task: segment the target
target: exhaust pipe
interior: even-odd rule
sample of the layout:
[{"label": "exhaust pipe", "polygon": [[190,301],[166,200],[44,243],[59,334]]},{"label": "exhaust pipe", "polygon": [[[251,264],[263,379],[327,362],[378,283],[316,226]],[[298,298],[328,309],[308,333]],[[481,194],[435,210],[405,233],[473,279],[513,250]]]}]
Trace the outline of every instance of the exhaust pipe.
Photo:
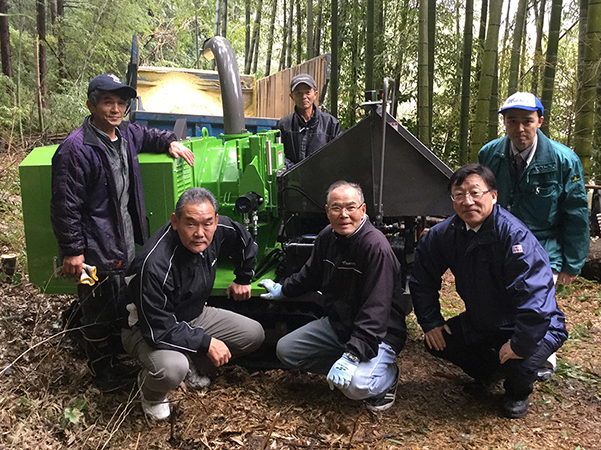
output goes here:
[{"label": "exhaust pipe", "polygon": [[215,59],[217,67],[221,90],[224,121],[224,131],[225,135],[233,135],[245,133],[244,107],[240,77],[238,67],[233,49],[231,45],[227,39],[221,36],[216,36],[206,41],[203,47],[203,55],[206,59],[211,60]]}]

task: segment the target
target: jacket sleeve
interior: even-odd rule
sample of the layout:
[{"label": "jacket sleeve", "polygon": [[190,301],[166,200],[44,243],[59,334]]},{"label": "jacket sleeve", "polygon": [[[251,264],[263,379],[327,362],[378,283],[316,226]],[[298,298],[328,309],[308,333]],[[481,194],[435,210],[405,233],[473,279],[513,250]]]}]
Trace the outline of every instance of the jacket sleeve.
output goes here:
[{"label": "jacket sleeve", "polygon": [[317,237],[313,250],[309,259],[298,272],[288,277],[282,284],[282,291],[285,296],[290,297],[296,297],[308,292],[316,292],[322,287],[323,277],[323,249],[325,241],[328,236],[323,233],[330,233],[332,228],[326,227]]},{"label": "jacket sleeve", "polygon": [[258,250],[258,246],[248,231],[240,224],[224,216],[220,216],[218,226],[220,233],[221,245],[219,254],[219,258],[228,258],[232,260],[234,264],[235,283],[242,285],[250,285],[254,274]]},{"label": "jacket sleeve", "polygon": [[584,184],[583,168],[578,158],[575,154],[566,159],[566,169],[563,173],[563,190],[560,201],[558,222],[561,230],[560,235],[562,239],[561,246],[563,260],[562,271],[571,275],[578,275],[588,255],[590,237],[589,230],[588,201]]},{"label": "jacket sleeve", "polygon": [[86,187],[88,178],[92,176],[87,169],[89,167],[81,152],[74,148],[72,142],[64,141],[59,147],[52,159],[51,205],[50,206],[52,227],[57,240],[61,257],[68,256],[75,256],[83,254],[86,246],[86,241],[83,233],[82,220],[83,208],[86,197]]},{"label": "jacket sleeve", "polygon": [[194,327],[185,321],[179,321],[176,316],[174,306],[173,290],[166,282],[166,277],[157,275],[154,271],[142,269],[130,283],[136,283],[132,290],[137,297],[134,301],[139,313],[139,328],[146,341],[151,344],[154,348],[181,351],[200,352],[207,353],[212,338],[200,327]]},{"label": "jacket sleeve", "polygon": [[545,251],[539,243],[534,235],[527,231],[514,229],[511,234],[507,233],[504,260],[505,268],[504,281],[506,289],[517,310],[514,329],[511,341],[512,350],[519,356],[528,357],[536,350],[538,343],[545,335],[551,322],[551,317],[558,312],[552,274],[549,261]]},{"label": "jacket sleeve", "polygon": [[154,128],[147,128],[135,123],[127,124],[132,130],[133,135],[137,138],[141,138],[141,140],[136,147],[138,149],[138,153],[146,152],[147,153],[168,153],[171,142],[178,141],[176,136],[171,130],[161,130]]},{"label": "jacket sleeve", "polygon": [[442,245],[449,245],[443,241],[439,227],[443,227],[446,222],[432,228],[419,242],[416,249],[414,267],[412,268],[409,285],[415,314],[422,329],[426,332],[445,324],[445,320],[442,315],[439,298],[439,293],[442,283],[442,276],[449,266],[442,252]]},{"label": "jacket sleeve", "polygon": [[362,265],[364,280],[362,296],[362,305],[355,318],[350,338],[346,345],[346,350],[360,357],[362,361],[367,361],[377,356],[379,343],[386,337],[390,315],[396,276],[398,276],[398,263],[394,254],[381,246],[376,244],[365,249],[366,257]]}]

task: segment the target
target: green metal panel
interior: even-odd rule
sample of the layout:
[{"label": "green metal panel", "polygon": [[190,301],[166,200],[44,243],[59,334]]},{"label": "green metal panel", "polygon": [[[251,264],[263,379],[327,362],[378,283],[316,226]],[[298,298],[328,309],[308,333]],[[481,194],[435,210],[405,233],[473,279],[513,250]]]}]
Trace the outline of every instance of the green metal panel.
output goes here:
[{"label": "green metal panel", "polygon": [[150,235],[160,228],[169,218],[180,195],[186,190],[193,187],[193,177],[192,170],[182,158],[175,160],[170,156],[165,154],[156,154],[140,153],[139,157],[144,193],[146,212],[148,223],[148,230]]},{"label": "green metal panel", "polygon": [[[149,234],[153,233],[168,220],[180,195],[186,190],[194,186],[205,187],[216,195],[220,208],[220,213],[242,223],[244,218],[234,210],[235,201],[241,195],[253,190],[263,196],[266,202],[258,210],[259,218],[257,242],[260,250],[259,259],[276,244],[280,223],[277,213],[276,182],[276,170],[284,166],[283,145],[275,143],[275,132],[269,131],[253,135],[246,135],[226,141],[211,137],[181,142],[192,149],[195,155],[194,168],[190,168],[181,158],[175,160],[165,154],[139,154]],[[58,248],[50,222],[51,172],[51,160],[57,146],[35,148],[20,166],[23,210],[30,281],[48,293],[76,293],[76,286],[67,281],[53,278],[53,260],[59,265]],[[216,292],[222,294],[233,279],[233,271],[229,268],[219,270],[215,288]],[[268,169],[267,141],[271,143],[271,176]]]},{"label": "green metal panel", "polygon": [[44,292],[52,294],[57,293],[76,293],[76,287],[73,283],[63,279],[57,279],[53,277],[53,260],[56,259],[56,264],[60,265],[58,247],[55,239],[50,220],[51,176],[51,160],[58,145],[35,148],[22,162],[19,167],[25,235],[27,255],[29,280]]}]

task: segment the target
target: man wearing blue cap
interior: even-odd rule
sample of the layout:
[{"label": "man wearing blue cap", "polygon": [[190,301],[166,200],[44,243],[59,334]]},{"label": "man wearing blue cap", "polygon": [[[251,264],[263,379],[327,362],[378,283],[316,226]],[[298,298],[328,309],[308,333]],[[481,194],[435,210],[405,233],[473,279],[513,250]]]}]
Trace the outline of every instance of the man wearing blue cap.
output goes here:
[{"label": "man wearing blue cap", "polygon": [[293,113],[284,117],[277,122],[276,127],[281,131],[284,147],[286,168],[290,168],[320,149],[330,141],[337,137],[342,131],[339,123],[336,118],[326,112],[321,111],[314,105],[318,95],[316,83],[311,75],[303,73],[292,78],[289,96],[295,104],[295,109]]},{"label": "man wearing blue cap", "polygon": [[[548,254],[556,282],[568,285],[572,283],[580,272],[588,254],[589,236],[588,204],[584,182],[583,167],[576,153],[567,147],[546,137],[540,130],[544,119],[544,107],[538,98],[531,93],[519,92],[510,96],[499,111],[503,118],[507,136],[487,143],[479,152],[479,162],[489,167],[496,177],[498,193],[498,203],[516,216],[533,232]],[[548,378],[556,368],[553,354],[550,362],[551,370],[541,370],[539,378]]]},{"label": "man wearing blue cap", "polygon": [[99,280],[94,286],[78,285],[79,304],[83,337],[89,366],[97,386],[104,391],[114,390],[123,384],[110,340],[111,336],[119,337],[120,327],[117,323],[120,297],[124,287],[123,276],[135,253],[135,243],[142,244],[147,235],[144,200],[138,152],[170,153],[174,158],[182,156],[188,164],[193,165],[194,154],[178,142],[174,132],[146,128],[123,121],[127,105],[136,95],[136,90],[125,84],[115,75],[103,74],[95,77],[89,84],[87,106],[91,115],[61,143],[52,160],[52,181],[51,220],[62,260],[63,273],[80,278],[84,264],[96,267]]}]

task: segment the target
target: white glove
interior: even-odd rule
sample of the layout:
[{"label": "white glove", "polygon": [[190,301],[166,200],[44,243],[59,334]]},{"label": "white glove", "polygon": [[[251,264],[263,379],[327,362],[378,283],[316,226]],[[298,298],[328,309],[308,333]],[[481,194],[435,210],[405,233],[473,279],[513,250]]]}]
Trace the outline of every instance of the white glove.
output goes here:
[{"label": "white glove", "polygon": [[349,386],[353,376],[360,362],[355,362],[350,360],[345,353],[342,357],[333,364],[327,376],[328,383],[332,391],[334,386],[340,389],[345,389]]},{"label": "white glove", "polygon": [[269,300],[277,300],[281,299],[285,297],[282,291],[282,284],[277,283],[270,279],[265,279],[260,281],[257,285],[265,288],[268,292],[260,295],[261,298]]}]

